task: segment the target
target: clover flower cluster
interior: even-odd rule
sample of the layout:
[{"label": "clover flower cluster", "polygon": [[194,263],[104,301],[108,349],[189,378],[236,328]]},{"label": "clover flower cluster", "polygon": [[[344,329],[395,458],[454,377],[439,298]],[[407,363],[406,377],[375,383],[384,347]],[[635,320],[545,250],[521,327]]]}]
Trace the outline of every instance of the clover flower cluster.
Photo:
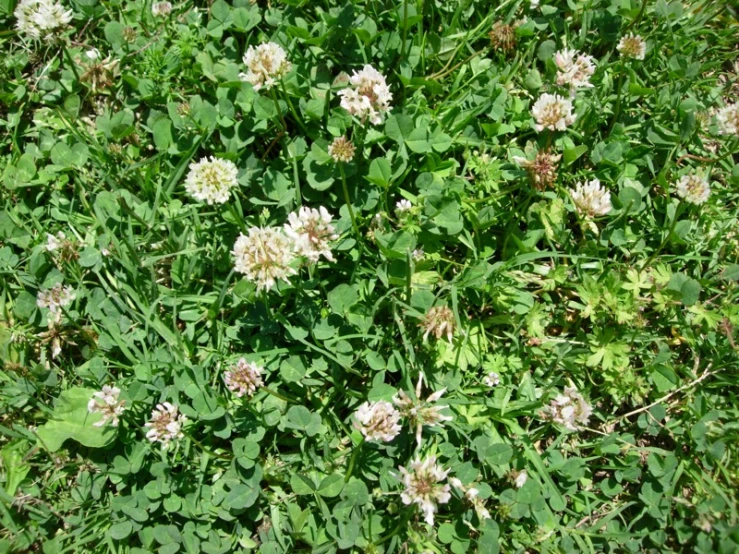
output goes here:
[{"label": "clover flower cluster", "polygon": [[573,124],[576,118],[575,114],[572,113],[573,105],[571,101],[556,94],[543,93],[533,106],[532,113],[536,121],[535,128],[538,133],[545,129],[564,131],[569,126]]},{"label": "clover flower cluster", "polygon": [[450,484],[456,489],[463,493],[464,498],[472,505],[480,520],[491,519],[491,514],[485,506],[483,501],[479,496],[479,489],[473,486],[465,486],[456,476],[449,479]]},{"label": "clover flower cluster", "polygon": [[543,411],[543,416],[547,419],[559,424],[572,431],[577,431],[588,424],[589,419],[592,413],[592,407],[587,403],[582,395],[573,387],[569,386],[565,388],[563,393],[557,395]]},{"label": "clover flower cluster", "polygon": [[623,57],[639,60],[644,60],[646,51],[646,43],[641,36],[630,33],[621,38],[617,46],[617,49]]},{"label": "clover flower cluster", "polygon": [[341,90],[338,94],[341,98],[340,106],[363,122],[368,119],[374,125],[381,124],[386,113],[391,110],[390,103],[393,97],[386,82],[385,77],[370,65],[365,65],[362,70],[354,72],[349,81],[351,86]]},{"label": "clover flower cluster", "polygon": [[445,336],[451,345],[456,325],[453,311],[447,305],[443,306],[432,306],[427,312],[419,325],[424,331],[423,339],[426,340],[431,333],[437,340]]},{"label": "clover flower cluster", "polygon": [[42,38],[48,40],[54,37],[56,33],[68,25],[72,20],[73,12],[65,9],[61,3],[51,0],[20,0],[14,12],[18,32],[32,39],[37,40]]},{"label": "clover flower cluster", "polygon": [[557,78],[557,84],[561,86],[569,86],[572,91],[581,88],[592,88],[593,86],[590,80],[595,71],[595,66],[593,57],[571,49],[564,49],[555,53],[554,60],[558,69]]},{"label": "clover flower cluster", "polygon": [[113,387],[105,385],[102,390],[94,393],[93,398],[89,400],[87,408],[89,413],[98,413],[102,415],[102,419],[92,425],[96,427],[101,427],[109,422],[115,428],[119,422],[119,418],[125,410],[125,401],[119,400],[120,390],[118,387]]},{"label": "clover flower cluster", "polygon": [[253,396],[257,389],[263,385],[263,381],[261,375],[265,369],[254,362],[249,362],[242,358],[224,373],[224,381],[228,389],[233,392],[235,396],[239,397],[248,396]]},{"label": "clover flower cluster", "polygon": [[719,134],[724,135],[728,135],[739,136],[739,103],[727,105],[716,113],[716,119],[719,130]]},{"label": "clover flower cluster", "polygon": [[284,76],[291,70],[292,66],[284,49],[279,45],[273,42],[267,42],[256,47],[250,46],[242,59],[247,68],[247,72],[238,74],[240,78],[253,86],[254,90],[258,91],[263,88],[270,89]]},{"label": "clover flower cluster", "polygon": [[368,441],[381,442],[391,442],[401,432],[402,428],[399,422],[401,416],[397,409],[389,402],[383,400],[375,402],[366,402],[360,405],[354,415],[354,427],[359,430]]},{"label": "clover flower cluster", "polygon": [[48,319],[50,326],[58,324],[61,320],[62,316],[62,309],[69,305],[74,300],[75,296],[74,290],[70,287],[66,287],[59,283],[50,289],[39,291],[37,298],[37,306],[41,308],[47,308],[49,311]]},{"label": "clover flower cluster", "polygon": [[449,469],[444,469],[436,463],[436,456],[429,456],[422,461],[419,457],[411,462],[409,468],[399,467],[404,489],[401,493],[401,501],[407,505],[416,504],[424,514],[424,519],[426,523],[433,526],[438,504],[447,504],[451,497],[450,485],[443,482],[449,473]]},{"label": "clover flower cluster", "polygon": [[179,413],[179,408],[169,402],[164,402],[157,405],[152,412],[150,420],[144,426],[150,428],[145,437],[152,442],[159,442],[164,450],[167,448],[173,440],[180,439],[184,436],[182,428],[187,419],[183,414]]},{"label": "clover flower cluster", "polygon": [[570,194],[577,209],[581,214],[587,217],[593,217],[607,215],[612,209],[610,192],[601,185],[599,179],[594,179],[583,184],[578,182],[574,189],[570,189]]},{"label": "clover flower cluster", "polygon": [[421,397],[423,378],[423,374],[419,374],[418,381],[415,390],[415,398],[413,398],[405,392],[401,390],[393,397],[393,402],[398,409],[401,416],[407,419],[411,427],[415,429],[415,437],[418,446],[421,446],[423,426],[441,426],[446,421],[450,421],[454,418],[442,414],[441,410],[446,409],[447,405],[436,405],[436,403],[446,391],[446,387],[433,393],[424,400]]},{"label": "clover flower cluster", "polygon": [[215,203],[225,203],[230,198],[232,189],[238,186],[237,175],[239,171],[233,162],[211,156],[210,159],[204,157],[200,161],[190,164],[188,174],[185,181],[185,189],[194,199],[211,205]]},{"label": "clover flower cluster", "polygon": [[251,227],[246,235],[240,234],[234,246],[232,253],[235,259],[235,271],[244,274],[247,279],[255,283],[258,291],[271,289],[279,281],[289,282],[289,277],[297,274],[296,264],[300,256],[310,263],[317,263],[321,256],[330,261],[334,261],[330,243],[338,238],[332,223],[332,217],[323,206],[318,209],[302,207],[299,211],[289,214],[288,223],[281,227]]},{"label": "clover flower cluster", "polygon": [[705,203],[708,199],[710,195],[710,186],[708,180],[700,174],[696,173],[690,173],[681,177],[676,184],[676,192],[679,197],[690,203],[698,205]]}]

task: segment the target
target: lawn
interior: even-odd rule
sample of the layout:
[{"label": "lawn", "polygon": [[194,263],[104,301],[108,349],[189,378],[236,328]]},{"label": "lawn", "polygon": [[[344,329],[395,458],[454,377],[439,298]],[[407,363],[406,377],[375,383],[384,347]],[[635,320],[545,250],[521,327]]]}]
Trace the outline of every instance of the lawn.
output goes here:
[{"label": "lawn", "polygon": [[283,553],[739,553],[739,357],[739,78],[737,5],[727,1],[607,0],[454,0],[234,0],[155,2],[147,0],[0,0],[0,462],[0,552],[160,554]]}]

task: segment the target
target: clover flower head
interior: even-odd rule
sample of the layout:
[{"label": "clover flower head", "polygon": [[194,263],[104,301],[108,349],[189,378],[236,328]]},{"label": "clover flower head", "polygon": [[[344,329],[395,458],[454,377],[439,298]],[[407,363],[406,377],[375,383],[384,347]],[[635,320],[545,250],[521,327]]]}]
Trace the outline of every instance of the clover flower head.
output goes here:
[{"label": "clover flower head", "polygon": [[243,61],[248,70],[246,73],[240,73],[239,77],[244,81],[249,82],[253,87],[256,92],[263,88],[269,89],[273,86],[285,75],[291,70],[292,65],[288,59],[285,50],[279,45],[273,42],[267,42],[256,47],[250,46],[243,57]]},{"label": "clover flower head", "polygon": [[689,173],[680,178],[676,185],[676,192],[679,197],[690,203],[698,205],[705,203],[708,199],[710,195],[710,185],[707,179],[699,173]]},{"label": "clover flower head", "polygon": [[492,387],[497,386],[500,382],[500,377],[498,373],[491,371],[485,375],[483,381],[488,387]]},{"label": "clover flower head", "polygon": [[234,246],[232,254],[235,258],[235,271],[244,274],[248,280],[255,282],[258,291],[272,288],[278,279],[289,283],[289,277],[297,273],[291,265],[295,259],[295,246],[293,242],[285,233],[283,229],[272,227],[253,227],[248,230],[248,235],[240,234]]},{"label": "clover flower head", "polygon": [[285,233],[294,243],[297,253],[305,257],[312,263],[317,263],[321,256],[330,261],[336,261],[331,251],[331,242],[337,240],[339,235],[335,233],[331,214],[322,206],[317,209],[302,206],[299,211],[290,213],[288,217],[288,222],[284,228]]},{"label": "clover flower head", "polygon": [[94,424],[95,427],[102,427],[109,421],[114,428],[119,424],[119,418],[125,410],[125,401],[119,400],[120,390],[118,387],[113,387],[105,385],[102,390],[94,393],[92,398],[88,403],[88,413],[99,413],[103,415],[102,419]]},{"label": "clover flower head", "polygon": [[538,152],[533,160],[517,156],[513,157],[514,162],[527,171],[534,185],[537,190],[543,190],[551,186],[555,181],[557,177],[558,163],[562,156],[561,154],[552,154],[546,150],[542,150]]},{"label": "clover flower head", "polygon": [[739,136],[739,103],[736,103],[725,106],[716,113],[716,119],[719,130],[719,134],[724,135],[730,135]]},{"label": "clover flower head", "polygon": [[580,88],[590,88],[594,86],[589,81],[595,70],[594,59],[590,56],[571,49],[564,49],[555,53],[554,60],[558,68],[557,79],[557,84],[561,86],[567,85],[573,90]]},{"label": "clover flower head", "polygon": [[646,51],[646,43],[641,36],[630,33],[621,38],[616,48],[624,57],[639,60],[644,60]]},{"label": "clover flower head", "polygon": [[351,141],[344,136],[342,136],[334,139],[328,148],[328,153],[335,162],[349,163],[353,158],[355,153],[355,147]]},{"label": "clover flower head", "polygon": [[49,314],[48,318],[50,325],[58,324],[61,320],[62,314],[62,309],[70,304],[74,300],[75,296],[74,290],[70,287],[65,287],[60,283],[49,289],[38,292],[37,299],[37,306],[41,308],[48,308]]},{"label": "clover flower head", "polygon": [[342,89],[338,94],[341,98],[340,105],[352,115],[364,122],[367,118],[374,125],[381,124],[387,111],[391,110],[390,103],[393,97],[386,82],[385,77],[370,65],[365,65],[362,70],[354,72],[349,81],[350,87]]},{"label": "clover flower head", "polygon": [[381,400],[376,402],[365,402],[359,406],[354,415],[354,427],[359,430],[368,441],[381,442],[391,442],[400,432],[402,428],[399,423],[400,418],[400,414],[396,408],[389,402]]},{"label": "clover flower head", "polygon": [[156,2],[152,4],[151,12],[154,17],[166,17],[170,14],[172,10],[172,6],[171,2],[165,1],[161,2]]},{"label": "clover flower head", "polygon": [[572,431],[576,431],[587,425],[592,412],[592,407],[585,400],[575,387],[569,386],[565,388],[563,393],[559,394],[551,401],[549,406],[545,407],[542,414],[545,418],[559,424]]},{"label": "clover flower head", "polygon": [[224,373],[224,381],[228,389],[234,393],[236,397],[253,396],[257,389],[263,385],[263,381],[261,377],[264,368],[253,362],[248,362],[242,357],[235,365],[231,366],[229,370]]},{"label": "clover flower head", "polygon": [[563,131],[575,121],[576,117],[572,112],[573,106],[571,101],[555,94],[543,93],[532,107],[532,115],[536,121],[535,128],[537,132],[547,129],[554,131],[558,130]]},{"label": "clover flower head", "polygon": [[574,189],[570,189],[570,194],[577,209],[581,214],[588,217],[603,216],[610,212],[612,208],[610,192],[601,185],[599,179],[594,179],[591,181],[587,181],[583,184],[578,182]]},{"label": "clover flower head", "polygon": [[419,325],[425,331],[423,336],[424,342],[431,333],[437,339],[441,339],[444,334],[451,345],[456,325],[453,311],[447,306],[433,306],[427,312]]},{"label": "clover flower head", "polygon": [[148,441],[161,443],[162,448],[166,449],[173,440],[180,439],[184,436],[182,428],[187,419],[184,415],[179,413],[178,407],[168,402],[164,402],[157,405],[153,411],[150,420],[144,426],[150,428],[146,435]]},{"label": "clover flower head", "polygon": [[404,487],[401,497],[402,502],[407,505],[415,504],[419,506],[424,515],[426,523],[433,526],[438,504],[445,504],[451,499],[450,487],[448,483],[442,483],[446,478],[449,471],[436,464],[436,456],[430,456],[422,461],[418,458],[412,461],[409,468],[399,467]]},{"label": "clover flower head", "polygon": [[185,181],[185,189],[194,199],[211,205],[215,203],[224,203],[228,201],[231,195],[231,189],[238,187],[237,175],[239,171],[233,162],[211,156],[210,159],[204,157],[198,162],[190,163],[189,171]]},{"label": "clover flower head", "polygon": [[446,387],[433,393],[424,400],[421,398],[423,374],[419,374],[417,385],[415,391],[415,398],[411,398],[408,394],[401,390],[393,397],[393,402],[400,412],[400,415],[408,419],[411,427],[415,427],[415,431],[417,446],[421,445],[423,426],[442,426],[444,421],[450,421],[454,418],[442,414],[440,411],[448,407],[445,405],[436,405],[436,403],[446,391]]},{"label": "clover flower head", "polygon": [[51,0],[20,0],[14,12],[16,20],[16,30],[32,39],[42,39],[49,40],[54,38],[55,34],[71,22],[73,14],[72,10],[65,10],[61,3]]}]

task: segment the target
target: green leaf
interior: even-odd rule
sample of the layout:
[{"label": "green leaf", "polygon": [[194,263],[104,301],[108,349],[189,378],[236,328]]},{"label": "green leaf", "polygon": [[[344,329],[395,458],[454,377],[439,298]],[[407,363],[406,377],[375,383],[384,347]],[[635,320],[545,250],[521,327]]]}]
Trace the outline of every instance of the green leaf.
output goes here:
[{"label": "green leaf", "polygon": [[563,160],[565,167],[570,165],[588,151],[588,145],[580,145],[572,148],[565,149],[563,153]]},{"label": "green leaf", "polygon": [[431,150],[431,146],[428,141],[428,130],[425,128],[415,128],[406,139],[405,143],[412,152],[419,153],[426,153]]},{"label": "green leaf", "polygon": [[87,388],[75,387],[62,392],[56,404],[50,420],[38,429],[37,433],[41,442],[52,452],[57,451],[67,439],[72,439],[90,448],[102,448],[111,443],[116,437],[117,429],[108,424],[97,428],[93,424],[100,420],[102,416],[98,413],[92,414],[88,412],[87,405],[96,390]]},{"label": "green leaf", "polygon": [[326,476],[321,482],[317,490],[318,494],[327,498],[334,498],[340,494],[344,486],[344,476],[337,474]]},{"label": "green leaf", "polygon": [[348,311],[358,300],[358,295],[356,287],[348,284],[342,283],[328,293],[327,300],[329,305],[334,312],[338,314],[342,314]]},{"label": "green leaf", "polygon": [[410,116],[403,114],[397,114],[388,118],[385,124],[385,134],[394,141],[401,143],[413,132],[414,128],[413,120]]},{"label": "green leaf", "polygon": [[390,164],[385,158],[376,158],[370,163],[369,173],[366,178],[371,182],[383,187],[388,187],[390,183],[392,172]]}]

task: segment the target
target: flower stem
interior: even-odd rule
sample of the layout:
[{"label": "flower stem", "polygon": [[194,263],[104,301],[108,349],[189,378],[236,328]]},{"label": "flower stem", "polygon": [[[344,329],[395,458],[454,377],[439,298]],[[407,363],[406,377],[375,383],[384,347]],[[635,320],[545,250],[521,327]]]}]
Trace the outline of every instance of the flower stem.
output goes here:
[{"label": "flower stem", "polygon": [[364,443],[364,439],[362,439],[360,443],[356,445],[352,453],[346,475],[344,481],[348,482],[352,474],[355,464],[357,458],[361,450]]},{"label": "flower stem", "polygon": [[351,202],[348,190],[344,168],[342,163],[338,163],[342,182],[342,186],[346,204],[350,215],[353,227],[359,241],[361,241],[361,236],[356,220],[353,208]]},{"label": "flower stem", "polygon": [[619,65],[619,76],[617,86],[617,98],[613,118],[610,124],[608,130],[609,135],[614,127],[617,120],[620,114],[622,90],[624,74],[624,64],[622,59]]},{"label": "flower stem", "polygon": [[668,232],[656,250],[649,256],[644,264],[641,269],[642,271],[646,269],[650,264],[653,259],[659,254],[669,241],[670,238],[675,229],[679,214],[680,209],[682,205],[682,201],[679,201],[676,207],[672,222]]},{"label": "flower stem", "polygon": [[284,131],[287,133],[287,124],[285,120],[274,88],[270,88],[270,94],[274,102],[278,115]]}]

